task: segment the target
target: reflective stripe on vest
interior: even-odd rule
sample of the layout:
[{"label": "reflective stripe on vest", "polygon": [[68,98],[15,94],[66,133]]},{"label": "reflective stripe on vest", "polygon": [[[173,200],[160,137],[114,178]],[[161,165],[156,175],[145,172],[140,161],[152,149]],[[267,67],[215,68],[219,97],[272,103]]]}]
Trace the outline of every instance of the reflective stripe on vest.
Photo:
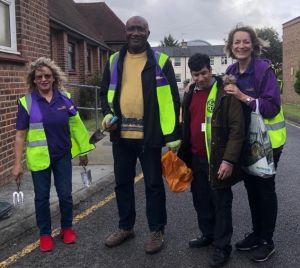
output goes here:
[{"label": "reflective stripe on vest", "polygon": [[273,149],[278,148],[286,143],[286,129],[282,106],[280,110],[280,111],[275,117],[268,119],[265,118],[264,121],[271,143]]},{"label": "reflective stripe on vest", "polygon": [[216,99],[217,91],[217,80],[213,85],[211,89],[206,103],[205,116],[205,140],[207,156],[208,162],[210,162],[211,142],[211,123],[212,115],[214,111]]},{"label": "reflective stripe on vest", "polygon": [[[45,131],[43,126],[41,112],[38,105],[37,100],[33,99],[32,94],[28,94],[21,98],[20,101],[22,105],[26,110],[30,117],[29,128],[26,139],[27,146],[26,147],[26,159],[27,165],[29,170],[34,171],[42,170],[48,168],[50,164],[50,157],[47,142]],[[94,145],[88,143],[89,137],[88,133],[83,123],[80,118],[79,113],[75,113],[77,114],[69,118],[69,124],[71,137],[72,149],[71,147],[72,158],[79,154],[83,154],[95,148]],[[70,93],[66,92],[60,92],[61,94],[70,98]]]},{"label": "reflective stripe on vest", "polygon": [[[168,58],[166,54],[155,51],[152,50],[154,56],[157,64],[155,68],[156,70],[156,91],[159,109],[160,119],[160,123],[163,135],[167,135],[172,133],[174,131],[176,122],[176,117],[174,107],[173,99],[170,86],[168,81],[162,70]],[[107,98],[108,98],[108,103],[113,111],[113,100],[118,79],[117,67],[119,56],[119,51],[110,56],[109,62],[111,79],[109,86]]]},{"label": "reflective stripe on vest", "polygon": [[112,104],[117,84],[118,77],[117,70],[117,65],[119,57],[119,52],[116,52],[110,56],[109,62],[110,66],[110,74],[111,80],[109,85],[108,94],[108,102],[111,108],[112,108]]}]

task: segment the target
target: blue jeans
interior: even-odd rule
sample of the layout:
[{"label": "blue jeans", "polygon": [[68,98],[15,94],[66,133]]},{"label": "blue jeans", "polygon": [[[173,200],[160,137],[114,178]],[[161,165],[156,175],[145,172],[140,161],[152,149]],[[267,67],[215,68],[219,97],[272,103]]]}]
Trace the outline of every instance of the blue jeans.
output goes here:
[{"label": "blue jeans", "polygon": [[49,201],[51,184],[51,172],[53,172],[55,186],[58,197],[61,216],[61,228],[68,228],[72,227],[73,212],[72,209],[73,205],[72,196],[72,171],[71,154],[69,153],[62,158],[52,163],[47,169],[38,171],[32,171],[32,177],[34,186],[35,198],[35,205],[37,225],[40,230],[40,235],[51,235],[51,226],[50,203]]}]

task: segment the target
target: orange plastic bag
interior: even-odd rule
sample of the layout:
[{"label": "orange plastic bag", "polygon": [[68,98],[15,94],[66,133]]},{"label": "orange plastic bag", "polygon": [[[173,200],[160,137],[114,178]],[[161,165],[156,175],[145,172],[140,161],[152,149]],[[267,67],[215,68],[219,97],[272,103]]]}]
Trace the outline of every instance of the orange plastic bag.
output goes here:
[{"label": "orange plastic bag", "polygon": [[192,174],[192,170],[189,168],[187,166],[176,154],[171,151],[169,151],[163,155],[161,160],[162,162],[162,172],[165,179],[169,187],[172,192],[183,192],[189,187],[192,180],[193,179]]}]

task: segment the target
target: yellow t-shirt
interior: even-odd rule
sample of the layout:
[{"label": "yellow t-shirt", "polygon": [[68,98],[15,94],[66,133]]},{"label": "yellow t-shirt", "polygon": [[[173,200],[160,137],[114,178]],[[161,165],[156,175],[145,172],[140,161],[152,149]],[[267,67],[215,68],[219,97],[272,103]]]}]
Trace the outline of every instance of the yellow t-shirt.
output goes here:
[{"label": "yellow t-shirt", "polygon": [[128,51],[124,60],[121,91],[120,100],[120,106],[122,115],[121,136],[122,138],[135,139],[141,139],[144,137],[143,126],[144,104],[143,99],[142,82],[141,75],[147,60],[146,50],[145,52],[138,54],[130,54]]}]

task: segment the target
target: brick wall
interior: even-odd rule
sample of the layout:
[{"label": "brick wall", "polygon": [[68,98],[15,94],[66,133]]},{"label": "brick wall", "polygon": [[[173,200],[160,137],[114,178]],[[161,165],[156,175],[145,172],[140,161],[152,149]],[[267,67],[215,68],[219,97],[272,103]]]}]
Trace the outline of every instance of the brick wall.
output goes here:
[{"label": "brick wall", "polygon": [[300,104],[300,97],[295,91],[293,86],[295,81],[295,75],[300,66],[300,17],[295,19],[288,22],[283,25],[283,78],[284,84],[282,97],[284,102],[289,103]]},{"label": "brick wall", "polygon": [[48,0],[16,0],[16,21],[17,43],[17,49],[20,54],[18,60],[12,59],[7,59],[3,60],[0,55],[0,185],[7,183],[11,178],[10,174],[14,159],[14,152],[13,150],[15,134],[15,119],[17,108],[17,99],[27,92],[25,81],[26,71],[26,62],[29,62],[41,56],[50,56],[49,25],[48,4]]}]

